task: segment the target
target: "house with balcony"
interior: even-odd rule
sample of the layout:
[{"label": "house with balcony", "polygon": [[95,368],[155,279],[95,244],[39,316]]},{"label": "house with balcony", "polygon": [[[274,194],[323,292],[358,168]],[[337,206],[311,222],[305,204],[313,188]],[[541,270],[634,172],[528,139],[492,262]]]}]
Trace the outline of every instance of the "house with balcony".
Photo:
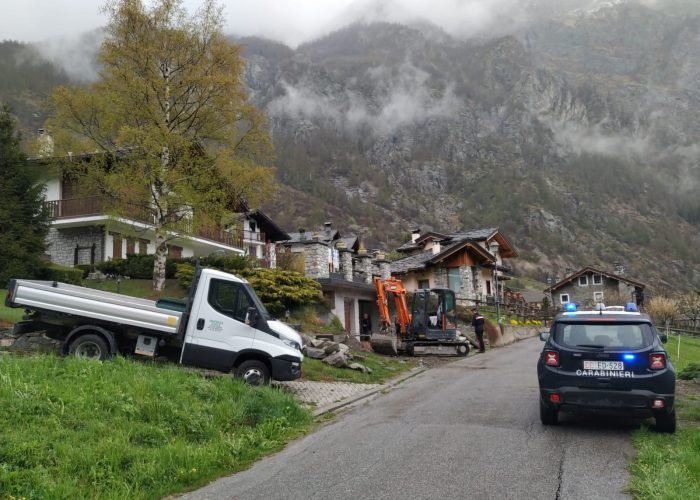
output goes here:
[{"label": "house with balcony", "polygon": [[[148,212],[136,206],[121,206],[117,217],[108,207],[104,198],[97,194],[87,194],[79,192],[75,183],[59,174],[48,176],[45,180],[45,204],[51,216],[51,225],[47,238],[47,257],[51,262],[67,266],[87,264],[92,265],[115,258],[123,258],[130,254],[155,254],[154,225]],[[275,267],[275,242],[290,238],[261,210],[250,210],[245,202],[241,201],[230,224],[224,228],[204,228],[194,229],[185,220],[180,230],[171,232],[168,243],[168,255],[173,258],[204,256],[216,253],[231,253],[255,257],[261,267]],[[48,167],[53,158],[38,158],[33,161]]]},{"label": "house with balcony", "polygon": [[505,260],[517,257],[517,252],[511,243],[498,228],[483,228],[446,234],[431,232],[421,234],[419,230],[414,230],[410,241],[401,246],[396,250],[406,256],[391,262],[391,275],[401,279],[407,291],[411,292],[421,288],[449,288],[454,291],[458,302],[466,306],[477,304],[494,302],[498,293],[499,301],[503,300],[503,282],[511,279],[510,268]]}]

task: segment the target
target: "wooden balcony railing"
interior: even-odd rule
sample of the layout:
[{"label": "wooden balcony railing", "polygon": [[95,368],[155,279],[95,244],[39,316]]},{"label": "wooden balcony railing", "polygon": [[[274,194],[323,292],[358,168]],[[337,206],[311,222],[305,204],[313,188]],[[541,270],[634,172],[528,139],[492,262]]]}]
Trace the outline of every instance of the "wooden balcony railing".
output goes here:
[{"label": "wooden balcony railing", "polygon": [[[100,197],[95,196],[91,197],[46,201],[44,204],[53,220],[102,215],[106,214],[104,199]],[[229,232],[213,228],[203,228],[193,231],[190,221],[183,221],[177,229],[182,232],[237,248],[242,248],[243,241],[265,241],[265,234],[246,231],[242,233]],[[137,205],[124,205],[120,211],[122,216],[138,222],[150,225],[154,224],[152,214],[146,209]]]}]

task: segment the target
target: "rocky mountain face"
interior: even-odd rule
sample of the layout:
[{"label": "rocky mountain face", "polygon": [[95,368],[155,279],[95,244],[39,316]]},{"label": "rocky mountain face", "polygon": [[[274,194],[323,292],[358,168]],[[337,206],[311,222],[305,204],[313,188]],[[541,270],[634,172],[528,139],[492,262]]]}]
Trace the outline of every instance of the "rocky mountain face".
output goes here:
[{"label": "rocky mountain face", "polygon": [[627,2],[611,2],[591,11],[552,17],[494,39],[461,41],[430,25],[355,24],[294,50],[266,40],[251,38],[239,40],[245,48],[252,99],[267,111],[276,147],[279,178],[286,187],[271,208],[285,227],[320,225],[326,219],[362,235],[371,247],[391,248],[406,240],[412,227],[446,232],[496,224],[508,234],[521,253],[512,263],[518,271],[540,278],[563,275],[565,269],[591,265],[612,269],[613,262],[622,262],[629,276],[662,288],[673,289],[700,285],[700,175],[699,156],[700,64],[700,18],[696,13],[675,9],[673,14]]},{"label": "rocky mountain face", "polygon": [[[361,236],[368,248],[391,250],[408,239],[412,228],[445,232],[498,225],[519,249],[520,257],[511,262],[517,271],[536,278],[563,276],[566,269],[592,265],[611,270],[614,262],[622,262],[629,276],[665,290],[700,288],[700,107],[700,8],[695,0],[524,0],[528,22],[520,22],[514,13],[507,28],[469,38],[458,38],[427,22],[353,24],[295,49],[261,38],[236,39],[243,45],[251,98],[267,113],[277,153],[277,172],[282,186],[278,197],[264,208],[285,229],[320,227],[325,220]],[[13,103],[26,133],[37,127],[44,118],[42,101],[51,88],[76,77],[48,64],[28,48],[6,41],[0,45],[0,100]],[[65,67],[85,73],[75,61]]]}]

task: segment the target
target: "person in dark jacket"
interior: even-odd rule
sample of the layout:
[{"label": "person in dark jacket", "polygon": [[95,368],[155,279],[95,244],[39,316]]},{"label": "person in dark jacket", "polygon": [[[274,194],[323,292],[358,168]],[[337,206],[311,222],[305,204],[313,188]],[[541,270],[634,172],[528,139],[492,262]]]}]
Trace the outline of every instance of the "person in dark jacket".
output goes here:
[{"label": "person in dark jacket", "polygon": [[485,349],[483,337],[484,331],[484,317],[479,313],[477,309],[473,309],[472,313],[473,313],[472,323],[479,345],[479,352],[484,353]]},{"label": "person in dark jacket", "polygon": [[371,320],[368,313],[364,313],[361,322],[361,334],[360,338],[363,348],[369,350],[372,330]]}]

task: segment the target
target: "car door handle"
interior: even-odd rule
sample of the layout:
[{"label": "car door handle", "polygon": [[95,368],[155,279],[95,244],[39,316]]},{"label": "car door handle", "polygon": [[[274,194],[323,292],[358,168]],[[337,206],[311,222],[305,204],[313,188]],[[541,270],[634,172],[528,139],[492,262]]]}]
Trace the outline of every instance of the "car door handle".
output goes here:
[{"label": "car door handle", "polygon": [[205,319],[201,318],[197,319],[196,328],[198,330],[203,330],[205,323]]}]

